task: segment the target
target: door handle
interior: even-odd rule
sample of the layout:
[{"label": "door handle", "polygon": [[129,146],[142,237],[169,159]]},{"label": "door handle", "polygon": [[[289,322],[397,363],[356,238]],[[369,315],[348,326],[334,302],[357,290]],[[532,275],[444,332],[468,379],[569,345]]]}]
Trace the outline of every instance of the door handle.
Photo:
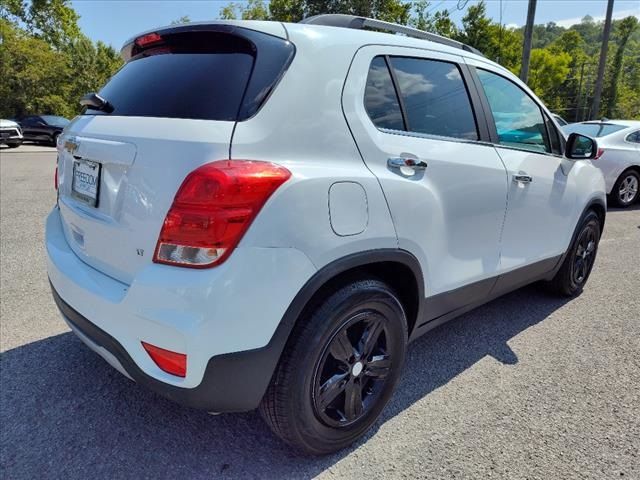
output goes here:
[{"label": "door handle", "polygon": [[514,174],[513,176],[513,180],[514,182],[525,183],[531,183],[533,179],[530,175],[524,174]]},{"label": "door handle", "polygon": [[407,167],[412,168],[416,170],[423,170],[427,168],[427,163],[423,161],[414,158],[406,157],[390,157],[387,162],[389,167],[394,168],[398,168]]}]

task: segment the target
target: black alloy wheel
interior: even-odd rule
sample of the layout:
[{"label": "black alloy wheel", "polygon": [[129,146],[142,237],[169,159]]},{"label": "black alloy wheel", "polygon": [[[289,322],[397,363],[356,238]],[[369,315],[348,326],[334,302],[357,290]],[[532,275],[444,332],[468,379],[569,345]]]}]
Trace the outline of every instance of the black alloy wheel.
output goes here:
[{"label": "black alloy wheel", "polygon": [[576,285],[581,285],[585,282],[589,275],[593,266],[595,259],[595,255],[599,237],[599,231],[596,231],[596,226],[590,223],[585,226],[581,232],[576,244],[574,259],[572,266],[572,279]]},{"label": "black alloy wheel", "polygon": [[312,306],[298,320],[260,406],[261,414],[274,433],[289,444],[308,454],[325,454],[337,451],[350,445],[371,428],[390,399],[401,375],[408,341],[408,324],[403,304],[390,286],[378,279],[366,278],[343,282],[335,285],[319,299],[312,301]]},{"label": "black alloy wheel", "polygon": [[393,360],[392,353],[387,345],[387,337],[385,319],[376,311],[364,311],[347,320],[331,339],[315,368],[313,398],[314,410],[319,419],[328,426],[337,427],[344,427],[352,424],[364,416],[376,402],[384,388]]}]

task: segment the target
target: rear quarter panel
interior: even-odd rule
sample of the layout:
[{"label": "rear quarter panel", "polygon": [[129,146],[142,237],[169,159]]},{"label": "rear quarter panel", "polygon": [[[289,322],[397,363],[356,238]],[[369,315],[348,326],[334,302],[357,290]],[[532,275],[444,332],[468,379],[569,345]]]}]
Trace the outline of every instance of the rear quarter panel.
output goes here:
[{"label": "rear quarter panel", "polygon": [[[231,158],[271,161],[291,170],[292,178],[280,188],[267,203],[241,242],[240,246],[275,247],[292,247],[303,251],[317,268],[350,254],[367,250],[397,247],[397,240],[388,207],[377,178],[365,167],[342,112],[341,94],[348,69],[356,49],[351,43],[343,43],[340,35],[330,35],[329,31],[299,28],[292,37],[297,53],[290,67],[269,99],[256,116],[249,120],[237,124],[232,141]],[[366,215],[361,221],[365,228],[351,235],[339,235],[331,226],[329,194],[332,185],[341,182],[352,182],[361,186],[365,193],[366,207],[363,214],[362,202],[352,206],[347,203],[334,208],[355,209],[346,213],[350,217]]]}]

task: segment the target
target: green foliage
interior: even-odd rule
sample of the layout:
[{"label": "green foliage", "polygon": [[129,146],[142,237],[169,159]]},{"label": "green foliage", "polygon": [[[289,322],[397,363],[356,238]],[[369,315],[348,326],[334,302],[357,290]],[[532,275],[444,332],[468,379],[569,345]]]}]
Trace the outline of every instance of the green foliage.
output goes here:
[{"label": "green foliage", "polygon": [[571,59],[569,54],[562,52],[553,53],[548,49],[532,49],[531,53],[528,84],[531,89],[546,102],[547,107],[553,110],[562,109],[562,98],[558,95],[561,85],[566,79],[570,70],[569,66]]},{"label": "green foliage", "polygon": [[[88,91],[97,91],[121,65],[122,61],[115,50],[101,42],[94,43],[80,32],[77,16],[69,0],[0,0],[0,64],[2,75],[0,83],[0,118],[33,113],[50,113],[72,116],[80,111],[78,99]],[[309,16],[324,13],[341,13],[371,17],[411,26],[461,41],[482,51],[484,55],[516,73],[520,70],[524,28],[507,28],[487,18],[485,0],[468,5],[459,28],[450,18],[446,2],[443,9],[434,12],[433,1],[423,0],[250,0],[243,2],[238,1],[226,4],[220,11],[221,18],[297,22]],[[529,85],[547,105],[570,120],[581,120],[589,117],[604,24],[586,15],[581,22],[567,29],[552,22],[534,26]],[[601,113],[613,117],[640,119],[640,30],[637,19],[629,17],[613,21],[605,80]],[[172,25],[191,21],[187,15],[172,21]]]},{"label": "green foliage", "polygon": [[66,1],[58,0],[25,2],[18,0],[0,0],[3,13],[0,23],[0,63],[2,74],[0,85],[0,118],[10,118],[33,113],[62,115],[71,118],[80,111],[79,98],[90,91],[97,91],[123,63],[115,49],[100,42],[94,43],[81,33],[77,24],[78,16]]},{"label": "green foliage", "polygon": [[610,118],[615,116],[617,112],[616,103],[618,92],[618,87],[620,75],[622,71],[624,53],[628,42],[631,36],[638,26],[638,21],[635,17],[629,16],[616,25],[615,34],[618,40],[617,49],[613,61],[611,69],[611,75],[607,92],[606,112],[606,116]]},{"label": "green foliage", "polygon": [[181,24],[190,23],[191,21],[190,17],[187,15],[185,15],[183,16],[172,21],[171,21],[170,25],[177,25]]}]

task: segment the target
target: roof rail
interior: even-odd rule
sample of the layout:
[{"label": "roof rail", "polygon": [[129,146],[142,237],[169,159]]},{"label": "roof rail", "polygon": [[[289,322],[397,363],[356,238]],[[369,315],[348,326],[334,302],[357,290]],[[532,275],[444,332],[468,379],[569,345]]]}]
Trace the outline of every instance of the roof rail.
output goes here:
[{"label": "roof rail", "polygon": [[342,14],[321,14],[306,18],[299,22],[305,24],[320,25],[356,29],[363,29],[367,28],[390,31],[390,32],[403,34],[409,37],[417,38],[427,40],[463,50],[479,55],[484,56],[480,51],[466,44],[435,34],[402,25],[369,18]]}]

